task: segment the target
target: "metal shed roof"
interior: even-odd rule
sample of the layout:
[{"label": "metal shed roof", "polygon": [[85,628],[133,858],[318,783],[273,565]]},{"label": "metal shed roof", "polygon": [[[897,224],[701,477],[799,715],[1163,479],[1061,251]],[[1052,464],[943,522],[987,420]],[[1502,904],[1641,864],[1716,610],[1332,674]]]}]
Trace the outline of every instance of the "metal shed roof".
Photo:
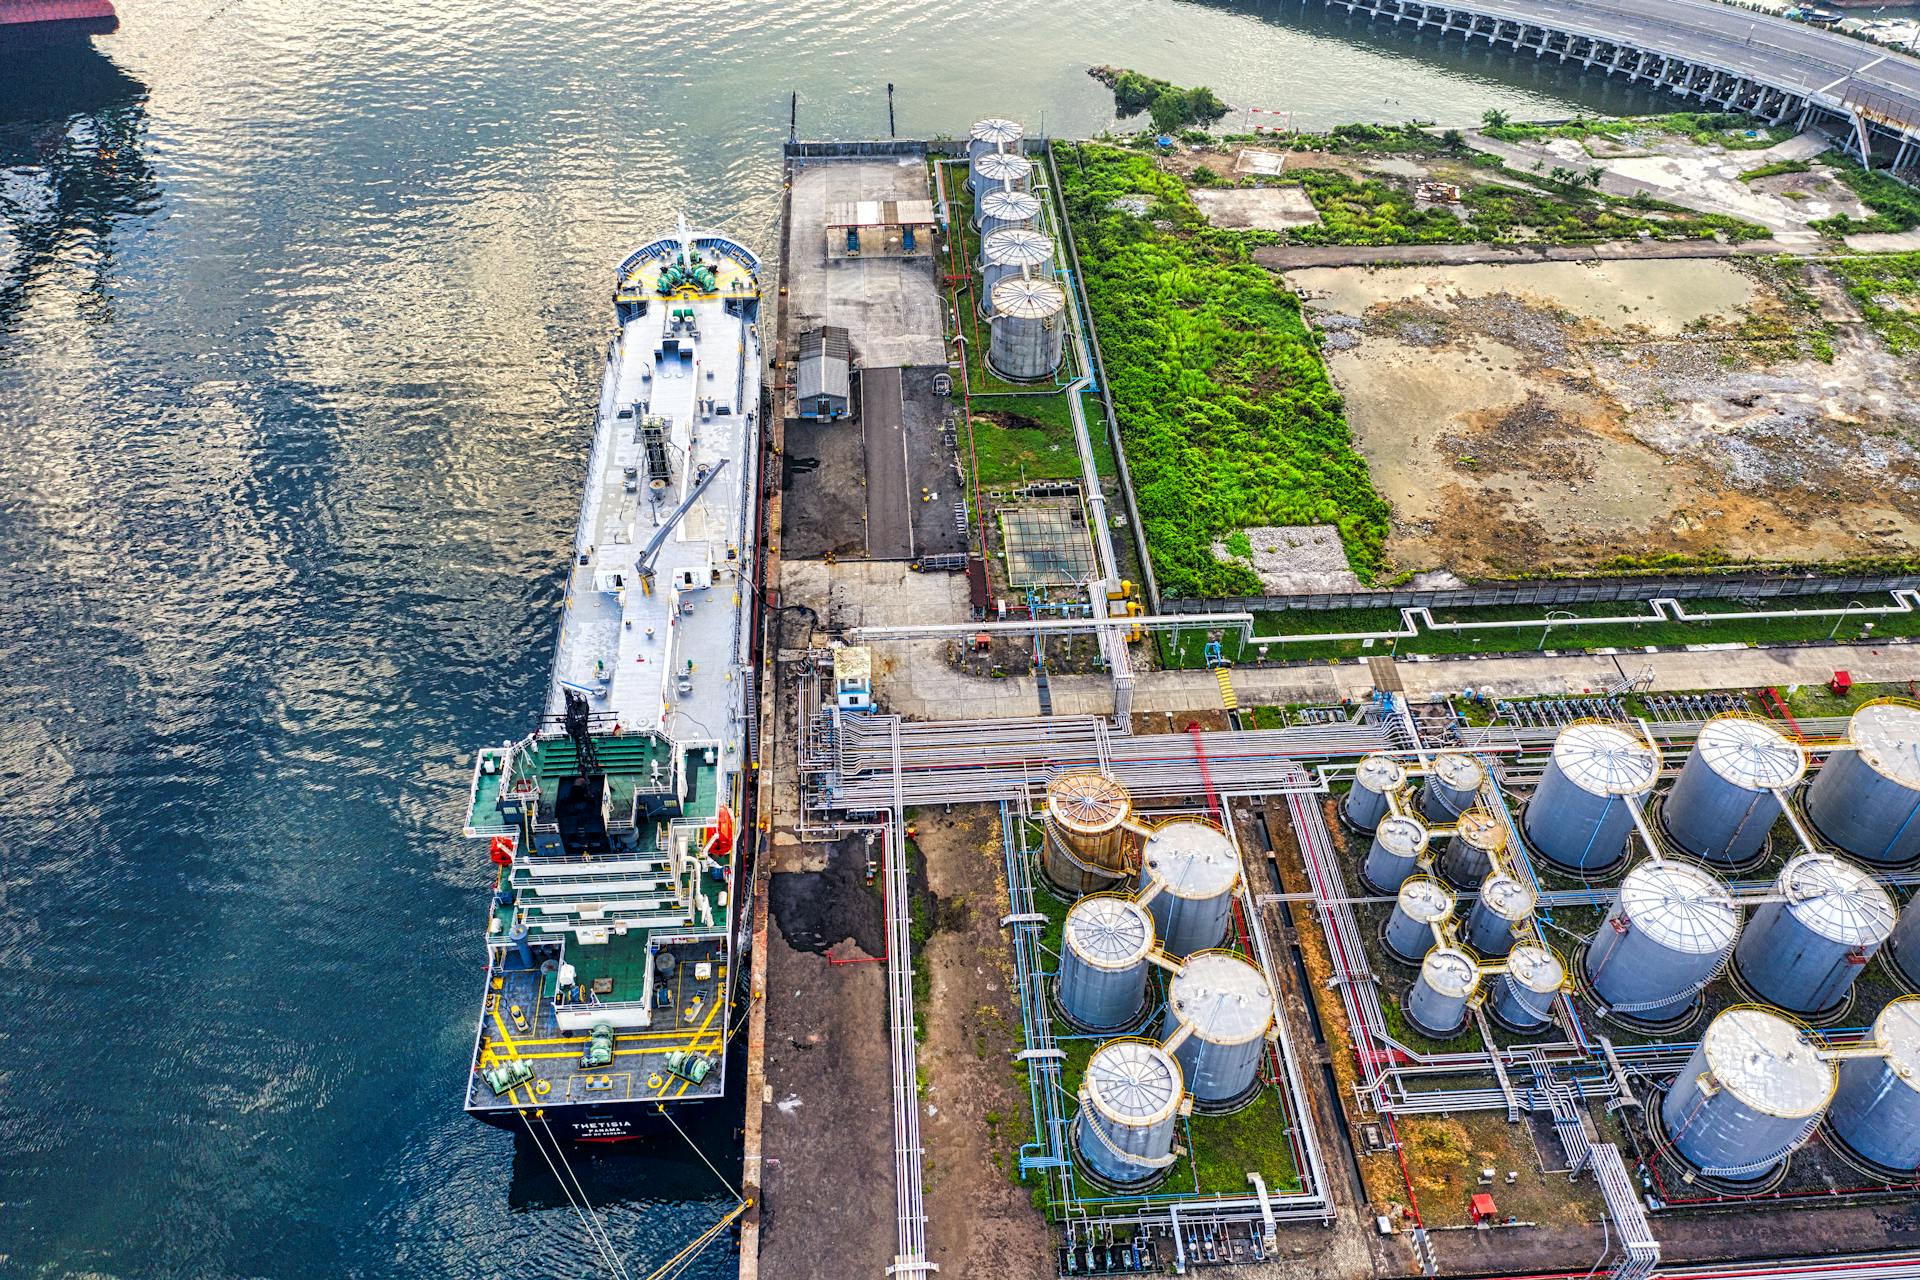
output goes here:
[{"label": "metal shed roof", "polygon": [[826,225],[830,228],[895,226],[929,226],[935,222],[932,201],[923,199],[903,200],[837,202],[830,205]]},{"label": "metal shed roof", "polygon": [[824,395],[846,399],[850,396],[850,348],[848,330],[835,326],[825,326],[801,334],[795,381],[797,398],[804,403]]}]

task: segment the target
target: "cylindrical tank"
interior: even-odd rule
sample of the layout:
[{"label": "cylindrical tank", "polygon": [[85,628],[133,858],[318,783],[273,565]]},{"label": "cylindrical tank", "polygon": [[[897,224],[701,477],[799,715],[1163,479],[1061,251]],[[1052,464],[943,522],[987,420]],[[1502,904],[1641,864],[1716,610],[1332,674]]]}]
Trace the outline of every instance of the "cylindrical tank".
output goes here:
[{"label": "cylindrical tank", "polygon": [[1724,885],[1707,869],[1677,860],[1645,860],[1630,869],[1621,884],[1618,896],[1588,944],[1583,973],[1597,1001],[1608,1009],[1658,1023],[1684,1012],[1700,989],[1715,976],[1739,933],[1739,911]]},{"label": "cylindrical tank", "polygon": [[1558,866],[1575,871],[1601,871],[1612,867],[1624,856],[1627,840],[1635,825],[1629,807],[1654,786],[1659,770],[1659,756],[1637,732],[1619,724],[1595,721],[1571,723],[1560,731],[1540,781],[1524,815],[1525,834],[1534,847]]},{"label": "cylindrical tank", "polygon": [[1514,947],[1506,963],[1506,970],[1495,980],[1487,1008],[1496,1021],[1511,1030],[1522,1033],[1535,1031],[1551,1024],[1555,1000],[1565,983],[1565,967],[1551,949],[1532,943],[1523,943]]},{"label": "cylindrical tank", "polygon": [[1418,860],[1428,849],[1429,837],[1425,824],[1411,816],[1390,814],[1378,824],[1362,868],[1362,876],[1370,886],[1383,893],[1395,893],[1401,884],[1418,870]]},{"label": "cylindrical tank", "polygon": [[[1260,969],[1242,957],[1227,951],[1206,951],[1191,956],[1169,983],[1163,1037],[1180,1065],[1197,1108],[1222,1110],[1244,1099],[1254,1088],[1273,1013],[1272,993]],[[1190,1031],[1173,1044],[1183,1028]]]},{"label": "cylindrical tank", "polygon": [[1074,1123],[1073,1145],[1085,1168],[1099,1180],[1113,1187],[1138,1186],[1155,1180],[1172,1162],[1172,1151],[1184,1094],[1182,1070],[1173,1057],[1151,1042],[1129,1039],[1110,1042],[1097,1049],[1089,1060],[1079,1092],[1081,1104]]},{"label": "cylindrical tank", "polygon": [[1881,701],[1864,704],[1850,719],[1847,737],[1852,749],[1833,752],[1805,791],[1804,807],[1808,818],[1825,838],[1850,855],[1877,866],[1900,866],[1920,857],[1920,707],[1906,702]]},{"label": "cylindrical tank", "polygon": [[1738,1006],[1723,1011],[1709,1024],[1698,1046],[1672,1083],[1660,1108],[1665,1133],[1678,1153],[1704,1174],[1741,1179],[1758,1177],[1779,1164],[1813,1129],[1834,1090],[1834,1070],[1803,1039],[1799,1028],[1781,1016],[1757,1007]]},{"label": "cylindrical tank", "polygon": [[1065,1018],[1085,1031],[1110,1031],[1136,1023],[1145,1010],[1149,957],[1154,941],[1153,925],[1145,909],[1125,895],[1101,893],[1085,897],[1071,907],[1064,922],[1057,995]]},{"label": "cylindrical tank", "polygon": [[971,128],[969,142],[969,161],[974,161],[991,152],[1018,152],[1023,148],[1024,128],[1016,122],[1001,118],[987,118],[975,122]]},{"label": "cylindrical tank", "polygon": [[1234,892],[1240,880],[1240,862],[1231,841],[1217,825],[1200,819],[1185,818],[1168,821],[1155,828],[1142,847],[1139,886],[1164,951],[1177,957],[1220,945],[1227,933]]},{"label": "cylindrical tank", "polygon": [[1765,902],[1754,909],[1733,956],[1740,978],[1763,999],[1792,1012],[1812,1015],[1829,1009],[1843,998],[1857,977],[1892,932],[1896,916],[1892,899],[1867,870],[1827,853],[1805,852],[1787,861],[1772,889],[1780,900]]},{"label": "cylindrical tank", "polygon": [[988,361],[992,373],[1011,381],[1028,382],[1046,379],[1059,369],[1064,353],[1066,295],[1060,285],[1052,281],[1023,276],[1004,280],[995,287],[992,299]]},{"label": "cylindrical tank", "polygon": [[1826,1118],[1833,1134],[1855,1153],[1888,1170],[1906,1172],[1920,1168],[1920,996],[1898,998],[1884,1007],[1874,1024],[1873,1037],[1885,1052],[1883,1057],[1848,1057],[1838,1063],[1837,1086]]},{"label": "cylindrical tank", "polygon": [[1419,792],[1419,808],[1428,821],[1440,825],[1449,825],[1460,815],[1477,804],[1479,791],[1486,780],[1485,768],[1476,757],[1462,752],[1443,752],[1435,757]]},{"label": "cylindrical tank", "polygon": [[1371,755],[1362,759],[1357,766],[1354,780],[1341,809],[1344,820],[1355,829],[1371,834],[1389,811],[1388,795],[1404,784],[1405,774],[1402,766],[1387,756]]},{"label": "cylindrical tank", "polygon": [[1409,964],[1417,964],[1434,944],[1432,925],[1450,917],[1455,907],[1455,896],[1444,884],[1430,877],[1414,876],[1403,882],[1383,932],[1383,941],[1389,953]]},{"label": "cylindrical tank", "polygon": [[1887,958],[1909,987],[1920,989],[1920,893],[1916,893],[1901,912],[1887,944]]},{"label": "cylindrical tank", "polygon": [[991,191],[1005,188],[1020,191],[1028,190],[1034,165],[1024,155],[1008,152],[988,152],[974,158],[971,164],[971,182],[974,199],[978,201]]},{"label": "cylindrical tank", "polygon": [[1489,874],[1496,859],[1505,848],[1508,833],[1500,820],[1483,808],[1470,808],[1459,816],[1455,830],[1439,860],[1438,867],[1448,882],[1463,890],[1475,889]]},{"label": "cylindrical tank", "polygon": [[1408,1021],[1424,1033],[1436,1039],[1448,1039],[1459,1032],[1467,1020],[1469,1003],[1479,984],[1479,969],[1473,957],[1458,948],[1440,946],[1430,950],[1421,964],[1420,972],[1406,995],[1403,1011]]},{"label": "cylindrical tank", "polygon": [[1660,809],[1665,833],[1681,851],[1722,866],[1744,865],[1759,853],[1781,812],[1773,791],[1791,788],[1804,776],[1807,766],[1806,751],[1763,720],[1737,713],[1709,719],[1702,727],[1695,744]]},{"label": "cylindrical tank", "polygon": [[975,209],[975,224],[983,240],[1002,230],[1013,229],[1030,229],[1040,210],[1039,198],[1030,193],[999,188],[988,192],[980,198]]},{"label": "cylindrical tank", "polygon": [[1535,892],[1523,882],[1504,873],[1490,875],[1481,885],[1479,896],[1468,912],[1461,939],[1478,955],[1490,957],[1505,956],[1514,947],[1517,931],[1533,914],[1536,903]]},{"label": "cylindrical tank", "polygon": [[1114,885],[1128,872],[1123,825],[1132,814],[1131,798],[1121,784],[1095,771],[1075,771],[1059,774],[1047,786],[1042,870],[1049,882],[1067,894],[1075,897]]},{"label": "cylindrical tank", "polygon": [[991,300],[993,290],[1003,280],[1027,274],[1051,280],[1054,251],[1054,244],[1051,238],[1037,231],[1014,228],[995,233],[983,243],[980,257],[981,285],[979,292],[982,313],[989,317],[993,314]]}]

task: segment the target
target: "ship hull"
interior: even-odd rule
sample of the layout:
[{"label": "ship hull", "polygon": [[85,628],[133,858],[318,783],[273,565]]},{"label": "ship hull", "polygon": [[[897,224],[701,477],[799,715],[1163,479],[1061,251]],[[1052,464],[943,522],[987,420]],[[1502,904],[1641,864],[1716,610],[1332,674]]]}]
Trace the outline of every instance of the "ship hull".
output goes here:
[{"label": "ship hull", "polygon": [[[571,1142],[614,1143],[661,1138],[673,1135],[673,1123],[658,1105],[648,1102],[622,1102],[596,1105],[567,1104],[523,1110],[469,1110],[469,1114],[491,1126],[521,1135],[531,1129]],[[673,1110],[701,1107],[700,1103],[679,1103]]]},{"label": "ship hull", "polygon": [[45,47],[79,42],[116,31],[119,24],[116,12],[109,0],[30,0],[26,4],[0,0],[0,48],[13,49]]}]

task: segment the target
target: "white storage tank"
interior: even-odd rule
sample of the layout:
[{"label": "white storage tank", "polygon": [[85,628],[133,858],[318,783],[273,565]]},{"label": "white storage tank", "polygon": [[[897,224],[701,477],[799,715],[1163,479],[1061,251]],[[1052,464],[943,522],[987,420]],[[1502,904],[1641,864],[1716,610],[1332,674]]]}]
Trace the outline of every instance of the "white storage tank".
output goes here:
[{"label": "white storage tank", "polygon": [[1740,931],[1739,910],[1724,885],[1710,871],[1685,861],[1648,859],[1635,865],[1624,877],[1616,900],[1588,943],[1583,972],[1595,999],[1604,1009],[1657,1025],[1688,1012],[1699,990],[1718,974]]},{"label": "white storage tank", "polygon": [[990,318],[992,314],[991,294],[1001,281],[1025,274],[1044,279],[1053,279],[1054,241],[1049,237],[1035,230],[1015,228],[997,232],[986,238],[981,250],[980,269],[981,274],[980,307],[982,314]]},{"label": "white storage tank", "polygon": [[1145,909],[1125,895],[1102,893],[1083,898],[1070,909],[1064,922],[1057,990],[1060,1005],[1066,1019],[1084,1031],[1106,1032],[1133,1025],[1145,1014],[1149,957],[1154,943],[1153,925]]},{"label": "white storage tank", "polygon": [[1038,217],[1041,207],[1038,198],[1032,193],[997,189],[983,195],[975,207],[975,224],[983,240],[1003,230],[1014,229],[1032,229],[1034,219]]},{"label": "white storage tank", "polygon": [[1422,962],[1420,970],[1404,1001],[1403,1013],[1414,1027],[1434,1039],[1445,1040],[1459,1033],[1466,1023],[1470,1003],[1479,986],[1480,975],[1477,963],[1471,955],[1457,948],[1442,946],[1431,949]]},{"label": "white storage tank", "polygon": [[1864,967],[1892,932],[1896,917],[1892,899],[1867,870],[1826,853],[1804,852],[1787,861],[1772,889],[1778,899],[1755,907],[1733,956],[1739,978],[1760,997],[1784,1009],[1806,1015],[1823,1013],[1841,1002]]},{"label": "white storage tank", "polygon": [[1659,813],[1668,837],[1679,850],[1719,866],[1744,867],[1762,852],[1771,829],[1782,813],[1773,791],[1791,788],[1806,774],[1807,760],[1804,749],[1766,722],[1744,714],[1718,716],[1705,723],[1671,790],[1664,796]]},{"label": "white storage tank", "polygon": [[1877,1018],[1871,1033],[1885,1056],[1843,1058],[1837,1065],[1837,1086],[1826,1117],[1831,1133],[1854,1153],[1882,1169],[1907,1176],[1920,1167],[1920,997],[1905,996],[1888,1003]]},{"label": "white storage tank", "polygon": [[1615,722],[1583,721],[1568,725],[1559,732],[1549,760],[1523,818],[1525,834],[1535,849],[1562,868],[1593,873],[1610,869],[1625,857],[1627,840],[1635,825],[1629,808],[1653,787],[1660,769],[1659,755],[1639,733]]},{"label": "white storage tank", "polygon": [[1173,1150],[1178,1121],[1186,1103],[1182,1070],[1173,1057],[1151,1042],[1130,1039],[1108,1042],[1091,1056],[1079,1092],[1080,1106],[1073,1125],[1073,1148],[1084,1169],[1098,1182],[1110,1188],[1139,1188],[1161,1178],[1174,1161]]},{"label": "white storage tank", "polygon": [[1772,1171],[1815,1129],[1834,1089],[1834,1069],[1806,1043],[1799,1028],[1783,1017],[1755,1006],[1738,1006],[1719,1013],[1668,1090],[1659,1111],[1667,1139],[1685,1160],[1706,1175],[1738,1180],[1758,1179]]},{"label": "white storage tank", "polygon": [[1063,360],[1066,323],[1064,290],[1055,281],[1023,276],[1004,280],[995,287],[991,302],[993,314],[990,324],[988,363],[993,373],[1010,381],[1031,382],[1047,379],[1058,370]]},{"label": "white storage tank", "polygon": [[1452,885],[1463,890],[1473,890],[1488,876],[1506,846],[1508,830],[1496,816],[1481,808],[1472,808],[1461,814],[1455,826],[1455,830],[1439,860],[1439,870]]},{"label": "white storage tank", "polygon": [[1257,1087],[1259,1066],[1273,1022],[1273,995],[1262,972],[1245,958],[1225,950],[1194,953],[1168,984],[1163,1043],[1179,1062],[1197,1110],[1226,1111],[1246,1101]]},{"label": "white storage tank", "polygon": [[1405,783],[1405,771],[1399,763],[1384,755],[1369,755],[1359,762],[1353,782],[1340,811],[1347,824],[1359,831],[1371,834],[1389,811],[1388,796]]},{"label": "white storage tank", "polygon": [[1414,876],[1404,882],[1399,890],[1394,908],[1383,929],[1383,942],[1389,953],[1409,964],[1418,964],[1434,943],[1433,924],[1450,919],[1455,906],[1455,896],[1444,884],[1430,877]]},{"label": "white storage tank", "polygon": [[1486,780],[1486,769],[1476,757],[1463,752],[1443,752],[1435,757],[1419,793],[1419,808],[1428,821],[1437,825],[1451,825],[1458,816],[1477,805],[1479,792]]},{"label": "white storage tank", "polygon": [[1028,191],[1034,164],[1023,155],[1012,152],[988,152],[971,161],[971,181],[973,197],[977,203],[990,191],[1005,189]]},{"label": "white storage tank", "polygon": [[1120,783],[1090,769],[1059,773],[1047,786],[1042,871],[1048,881],[1071,898],[1114,885],[1129,872],[1125,846],[1125,825],[1133,813],[1130,795]]},{"label": "white storage tank", "polygon": [[1487,957],[1507,956],[1535,910],[1536,896],[1533,890],[1520,880],[1504,873],[1494,873],[1482,883],[1478,897],[1469,910],[1462,932],[1462,939],[1476,954]]},{"label": "white storage tank", "polygon": [[1391,814],[1379,821],[1362,868],[1362,876],[1369,886],[1382,893],[1395,893],[1407,877],[1416,873],[1429,844],[1427,827],[1418,819],[1405,815]]},{"label": "white storage tank", "polygon": [[1909,988],[1920,989],[1920,892],[1916,892],[1901,911],[1887,945],[1887,958]]},{"label": "white storage tank", "polygon": [[969,162],[976,162],[983,156],[992,152],[1019,152],[1023,148],[1024,128],[1016,122],[1001,118],[987,118],[975,122],[970,130],[969,145]]},{"label": "white storage tank", "polygon": [[1489,1014],[1505,1028],[1522,1034],[1536,1032],[1552,1024],[1554,1004],[1566,981],[1566,971],[1558,956],[1549,948],[1528,941],[1514,947],[1506,962],[1505,971],[1495,979],[1487,1006]]},{"label": "white storage tank", "polygon": [[1180,817],[1155,827],[1141,849],[1139,895],[1152,917],[1163,950],[1176,958],[1219,945],[1227,935],[1234,894],[1240,879],[1240,862],[1231,841],[1216,824],[1200,819]]},{"label": "white storage tank", "polygon": [[1888,700],[1866,703],[1851,716],[1847,738],[1853,749],[1835,751],[1809,783],[1803,803],[1808,818],[1823,837],[1848,854],[1879,867],[1902,866],[1920,857],[1920,705]]}]

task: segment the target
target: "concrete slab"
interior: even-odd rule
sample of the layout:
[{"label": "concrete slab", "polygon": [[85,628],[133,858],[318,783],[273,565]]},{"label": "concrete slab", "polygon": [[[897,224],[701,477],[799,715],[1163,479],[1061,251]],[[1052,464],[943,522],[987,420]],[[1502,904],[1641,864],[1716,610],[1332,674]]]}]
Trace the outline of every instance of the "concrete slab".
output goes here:
[{"label": "concrete slab", "polygon": [[870,368],[860,370],[861,425],[864,438],[864,466],[866,479],[867,555],[873,559],[911,559],[915,553],[910,506],[916,496],[909,492],[909,465],[903,416],[901,371],[898,367]]},{"label": "concrete slab", "polygon": [[[934,392],[934,380],[946,373],[945,368],[922,367],[902,370],[903,416],[909,471],[908,485],[915,555],[923,556],[967,551],[966,532],[956,515],[955,504],[962,501],[963,492],[955,432],[959,411],[951,397]],[[923,502],[922,489],[929,495]]]},{"label": "concrete slab", "polygon": [[1197,205],[1213,225],[1224,228],[1247,228],[1282,231],[1297,227],[1319,225],[1321,218],[1304,191],[1297,187],[1274,187],[1270,188],[1196,188],[1191,193]]},{"label": "concrete slab", "polygon": [[932,257],[828,259],[826,222],[831,205],[862,200],[929,199],[927,170],[921,158],[795,160],[791,194],[787,312],[790,331],[798,332],[823,322],[847,327],[857,363],[870,367],[945,364],[947,355]]}]

